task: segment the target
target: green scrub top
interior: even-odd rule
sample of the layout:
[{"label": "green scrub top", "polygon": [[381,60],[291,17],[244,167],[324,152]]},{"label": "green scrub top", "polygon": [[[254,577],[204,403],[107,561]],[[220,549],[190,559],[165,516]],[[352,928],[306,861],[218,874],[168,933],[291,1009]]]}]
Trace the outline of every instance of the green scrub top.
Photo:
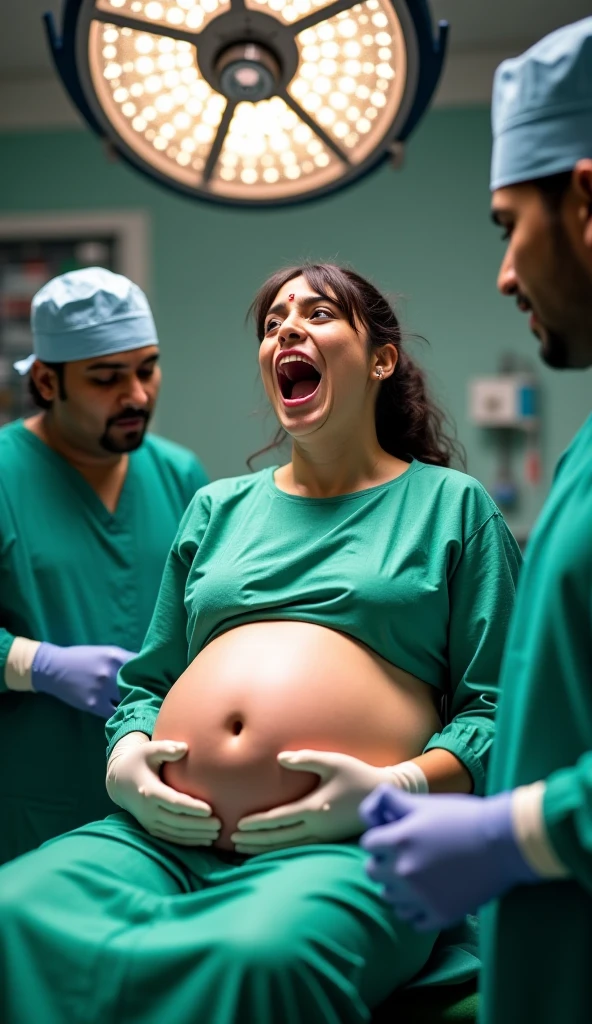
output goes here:
[{"label": "green scrub top", "polygon": [[208,481],[203,469],[191,451],[149,434],[140,449],[130,454],[128,471],[116,511],[112,515],[80,474],[18,421],[0,429],[0,766],[0,862],[12,858],[65,831],[105,816],[115,809],[105,792],[104,720],[45,695],[7,691],[4,680],[5,662],[16,635],[65,646],[80,644],[116,645],[132,651],[140,650],[155,603],[166,558],[183,513],[196,490]]},{"label": "green scrub top", "polygon": [[129,731],[138,730],[151,734],[165,694],[197,654],[216,636],[243,623],[265,620],[302,620],[339,630],[359,640],[386,659],[434,687],[447,700],[448,712],[442,728],[426,746],[450,750],[469,769],[476,793],[484,793],[487,764],[494,733],[498,675],[521,554],[500,513],[480,484],[464,474],[414,461],[401,476],[385,484],[354,493],[323,499],[289,495],[276,487],[272,468],[253,475],[219,481],[201,490],[186,512],[167,563],[155,612],[141,655],[124,665],[118,678],[123,700],[106,727],[110,747]]},{"label": "green scrub top", "polygon": [[531,1021],[541,1024],[588,1024],[592,1018],[592,681],[592,416],[584,425],[559,463],[553,486],[528,547],[501,676],[501,702],[490,782],[491,793],[546,779],[543,812],[549,839],[572,878],[516,889],[483,911],[484,1001],[483,1024],[514,1024]]}]

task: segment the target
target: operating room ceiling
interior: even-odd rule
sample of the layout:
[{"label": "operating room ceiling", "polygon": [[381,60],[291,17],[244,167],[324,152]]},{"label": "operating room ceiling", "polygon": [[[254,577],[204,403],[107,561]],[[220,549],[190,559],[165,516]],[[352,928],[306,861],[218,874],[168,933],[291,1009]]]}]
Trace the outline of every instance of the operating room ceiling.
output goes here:
[{"label": "operating room ceiling", "polygon": [[591,11],[591,0],[431,0],[431,5],[435,18],[446,18],[452,26],[451,45],[452,50],[472,51],[485,50],[518,50],[529,46],[542,36],[562,25],[590,15]]},{"label": "operating room ceiling", "polygon": [[[565,23],[590,14],[590,0],[500,0],[431,0],[435,19],[445,18],[451,22],[451,51],[473,52],[483,50],[516,50],[528,45],[547,32]],[[50,70],[51,63],[41,23],[43,12],[50,10],[58,15],[61,5],[59,0],[2,0],[0,7],[0,78],[5,80],[12,75],[44,75]]]}]

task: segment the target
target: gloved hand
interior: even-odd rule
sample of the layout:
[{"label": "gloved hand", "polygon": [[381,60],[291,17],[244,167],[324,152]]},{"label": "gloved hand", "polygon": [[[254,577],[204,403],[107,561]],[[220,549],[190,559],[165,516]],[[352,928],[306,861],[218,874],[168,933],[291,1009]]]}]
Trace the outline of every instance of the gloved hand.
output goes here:
[{"label": "gloved hand", "polygon": [[52,696],[80,710],[89,712],[105,719],[112,717],[120,698],[117,683],[119,668],[136,655],[132,652],[113,646],[85,645],[63,647],[42,641],[36,653],[31,668],[32,685],[35,691]]},{"label": "gloved hand", "polygon": [[359,835],[364,828],[358,812],[360,801],[383,781],[395,782],[397,768],[376,767],[351,756],[338,753],[301,750],[280,752],[277,759],[280,765],[290,770],[312,772],[320,777],[319,786],[304,798],[263,813],[248,816],[238,821],[238,831],[231,836],[237,852],[253,855],[297,845],[335,841]]},{"label": "gloved hand", "polygon": [[360,809],[361,816],[372,827],[361,839],[361,846],[372,855],[366,869],[370,877],[384,886],[383,896],[394,908],[399,918],[410,923],[420,932],[452,926],[485,903],[518,885],[542,881],[524,859],[514,836],[511,808],[512,793],[505,793],[487,798],[464,795],[416,796],[401,792],[394,787],[382,785],[365,800]]},{"label": "gloved hand", "polygon": [[210,846],[219,835],[221,828],[220,820],[212,816],[212,809],[206,803],[179,792],[163,783],[159,774],[161,766],[166,762],[178,761],[187,754],[188,744],[170,741],[151,741],[145,733],[133,732],[123,737],[114,747],[108,763],[106,784],[108,794],[116,804],[133,815],[152,836],[185,846]]}]

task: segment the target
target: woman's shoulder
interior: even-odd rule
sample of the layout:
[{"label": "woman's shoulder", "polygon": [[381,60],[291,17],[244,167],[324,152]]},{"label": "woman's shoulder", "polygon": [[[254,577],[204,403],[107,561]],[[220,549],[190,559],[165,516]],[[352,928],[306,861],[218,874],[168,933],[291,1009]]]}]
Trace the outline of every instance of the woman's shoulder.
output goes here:
[{"label": "woman's shoulder", "polygon": [[244,508],[244,500],[249,498],[255,489],[262,486],[262,472],[237,477],[221,478],[200,488],[190,502],[181,520],[175,544],[178,551],[183,552],[190,557],[196,546],[200,544],[208,530],[218,524],[228,522],[229,515],[238,507]]},{"label": "woman's shoulder", "polygon": [[215,508],[229,503],[233,504],[237,501],[252,494],[263,486],[266,478],[269,474],[269,470],[263,470],[255,473],[248,473],[243,475],[218,479],[205,485],[199,489],[192,502],[192,506],[197,515],[202,509],[210,512]]},{"label": "woman's shoulder", "polygon": [[496,508],[495,504],[482,483],[476,478],[464,471],[448,467],[419,462],[422,471],[421,475],[427,483],[434,487],[445,487],[449,492],[458,494],[471,493],[477,494]]},{"label": "woman's shoulder", "polygon": [[417,484],[424,494],[435,502],[443,513],[461,517],[465,528],[463,532],[479,529],[492,516],[501,517],[501,512],[481,482],[467,473],[451,468],[421,463],[421,472],[416,474]]}]

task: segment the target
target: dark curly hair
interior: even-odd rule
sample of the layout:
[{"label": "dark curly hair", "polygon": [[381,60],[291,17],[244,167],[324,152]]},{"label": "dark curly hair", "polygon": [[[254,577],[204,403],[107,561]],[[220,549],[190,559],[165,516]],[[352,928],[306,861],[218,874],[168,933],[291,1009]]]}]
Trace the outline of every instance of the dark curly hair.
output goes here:
[{"label": "dark curly hair", "polygon": [[[400,323],[390,303],[371,283],[350,269],[332,264],[305,263],[300,266],[279,270],[269,277],[257,293],[248,313],[255,322],[258,339],[262,342],[265,332],[265,318],[279,290],[290,280],[303,276],[311,288],[321,294],[331,293],[353,329],[360,323],[367,329],[370,348],[378,348],[390,343],[398,350],[398,360],[394,374],[380,384],[376,406],[375,420],[378,443],[387,453],[404,460],[411,456],[425,463],[447,467],[455,463],[465,469],[465,452],[457,440],[452,422],[429,394],[424,371],[416,364],[405,349]],[[281,427],[271,444],[252,455],[247,461],[249,468],[255,458],[279,446],[287,436]]]}]

